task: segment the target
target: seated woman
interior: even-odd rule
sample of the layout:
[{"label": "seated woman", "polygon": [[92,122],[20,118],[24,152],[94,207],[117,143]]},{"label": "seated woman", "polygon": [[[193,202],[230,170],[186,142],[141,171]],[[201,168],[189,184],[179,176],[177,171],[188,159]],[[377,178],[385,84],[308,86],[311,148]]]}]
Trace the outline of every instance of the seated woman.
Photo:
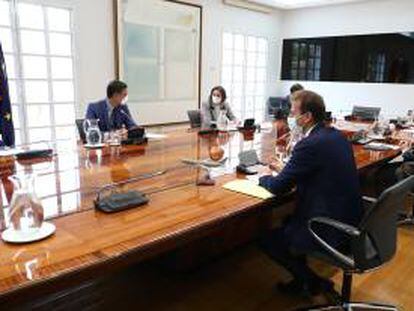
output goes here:
[{"label": "seated woman", "polygon": [[226,92],[224,88],[220,86],[215,86],[211,91],[208,101],[203,103],[201,111],[202,124],[202,128],[210,128],[216,126],[220,113],[225,113],[226,116],[230,121],[237,122],[237,120],[231,109],[230,104],[225,100],[227,99]]}]

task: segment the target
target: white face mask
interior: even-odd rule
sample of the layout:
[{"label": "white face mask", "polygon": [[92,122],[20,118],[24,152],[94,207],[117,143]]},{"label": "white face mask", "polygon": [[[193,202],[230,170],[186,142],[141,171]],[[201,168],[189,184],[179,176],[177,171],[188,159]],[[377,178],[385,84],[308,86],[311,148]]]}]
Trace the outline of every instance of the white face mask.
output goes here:
[{"label": "white face mask", "polygon": [[215,105],[221,104],[222,100],[221,97],[217,96],[212,96],[212,100],[213,104],[217,104]]},{"label": "white face mask", "polygon": [[298,125],[298,121],[305,115],[303,114],[300,115],[295,117],[288,117],[288,125],[291,130],[294,129],[298,129],[303,131],[303,126],[299,124]]},{"label": "white face mask", "polygon": [[291,130],[296,127],[296,118],[294,117],[288,117],[288,121],[287,119],[288,125]]},{"label": "white face mask", "polygon": [[128,102],[128,96],[127,96],[122,100],[121,104],[124,105]]}]

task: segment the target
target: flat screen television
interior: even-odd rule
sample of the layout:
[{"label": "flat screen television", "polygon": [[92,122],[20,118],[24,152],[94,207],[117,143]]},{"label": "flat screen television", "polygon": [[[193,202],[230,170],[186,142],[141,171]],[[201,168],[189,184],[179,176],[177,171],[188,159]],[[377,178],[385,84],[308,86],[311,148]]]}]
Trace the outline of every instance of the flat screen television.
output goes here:
[{"label": "flat screen television", "polygon": [[414,32],[406,32],[402,33],[396,33],[326,37],[284,39],[283,44],[282,69],[281,76],[282,80],[362,82],[379,83],[414,83]]}]

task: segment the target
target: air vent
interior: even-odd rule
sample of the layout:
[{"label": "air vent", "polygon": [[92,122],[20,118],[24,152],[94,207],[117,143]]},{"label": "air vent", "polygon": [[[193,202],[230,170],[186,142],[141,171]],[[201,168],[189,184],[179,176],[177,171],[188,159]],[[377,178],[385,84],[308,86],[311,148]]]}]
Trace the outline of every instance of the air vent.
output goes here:
[{"label": "air vent", "polygon": [[257,12],[268,14],[272,13],[274,9],[268,6],[259,4],[253,3],[247,0],[223,0],[223,4],[227,5],[244,9]]}]

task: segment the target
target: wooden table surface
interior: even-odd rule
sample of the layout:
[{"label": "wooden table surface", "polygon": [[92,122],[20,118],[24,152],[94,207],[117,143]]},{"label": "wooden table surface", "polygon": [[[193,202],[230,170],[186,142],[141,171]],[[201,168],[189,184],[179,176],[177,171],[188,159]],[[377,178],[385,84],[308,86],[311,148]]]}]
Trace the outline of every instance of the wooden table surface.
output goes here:
[{"label": "wooden table surface", "polygon": [[[239,133],[222,134],[215,138],[198,136],[196,132],[180,130],[168,134],[167,138],[150,142],[146,145],[140,146],[107,147],[101,150],[86,150],[75,143],[58,143],[57,154],[49,161],[33,163],[2,162],[0,170],[2,181],[1,192],[2,212],[0,216],[0,226],[3,230],[7,225],[7,206],[13,190],[6,177],[15,172],[35,172],[38,176],[36,183],[36,191],[42,199],[46,215],[57,227],[56,233],[50,238],[40,242],[26,245],[12,245],[0,241],[0,299],[29,292],[34,288],[51,288],[69,280],[91,278],[103,274],[113,266],[131,264],[171,249],[188,240],[196,239],[198,233],[223,220],[248,211],[264,204],[261,200],[225,190],[220,186],[225,182],[237,178],[234,169],[238,162],[237,156],[240,151],[255,148],[263,161],[267,161],[274,151],[273,133],[256,133],[253,138]],[[136,182],[128,186],[148,194],[150,201],[147,206],[109,215],[94,210],[93,203],[97,189],[105,185],[118,182],[144,174],[159,171],[166,171],[162,175],[149,179]],[[182,158],[208,158],[208,149],[213,144],[221,144],[228,159],[225,168],[215,170],[217,185],[210,187],[196,187],[195,182],[198,171],[181,163]],[[367,151],[361,146],[353,146],[359,170],[397,156],[399,151]]]}]

